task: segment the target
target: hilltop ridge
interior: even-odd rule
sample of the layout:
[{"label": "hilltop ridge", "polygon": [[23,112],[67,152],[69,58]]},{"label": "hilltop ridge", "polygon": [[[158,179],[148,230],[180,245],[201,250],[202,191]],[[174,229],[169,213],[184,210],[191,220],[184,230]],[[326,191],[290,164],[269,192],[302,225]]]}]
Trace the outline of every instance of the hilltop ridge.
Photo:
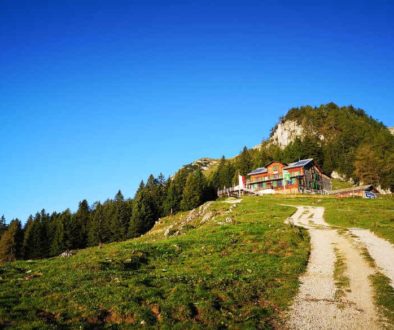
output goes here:
[{"label": "hilltop ridge", "polygon": [[[248,170],[262,166],[268,162],[274,160],[285,162],[291,162],[297,159],[314,158],[322,168],[325,174],[329,175],[333,174],[345,181],[349,180],[357,184],[371,184],[394,191],[394,129],[387,127],[367,114],[364,110],[349,106],[341,107],[333,103],[317,106],[319,107],[305,106],[290,109],[271,130],[270,137],[254,147],[247,150],[247,156],[245,149],[238,155],[233,158],[228,159],[241,174],[246,174]],[[247,165],[239,171],[239,161],[246,158]],[[216,161],[203,170],[210,169],[213,173],[212,168],[220,163]],[[231,179],[236,182],[236,177]]]}]

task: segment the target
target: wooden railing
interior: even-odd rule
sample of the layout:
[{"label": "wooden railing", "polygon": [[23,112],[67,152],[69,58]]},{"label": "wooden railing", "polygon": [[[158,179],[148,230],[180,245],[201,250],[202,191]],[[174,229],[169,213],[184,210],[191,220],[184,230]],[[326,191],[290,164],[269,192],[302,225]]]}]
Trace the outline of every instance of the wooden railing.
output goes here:
[{"label": "wooden railing", "polygon": [[243,188],[239,189],[238,187],[232,187],[228,188],[225,188],[217,191],[218,196],[220,197],[225,196],[244,195],[245,193],[248,194],[254,194],[256,193],[252,190],[247,188]]}]

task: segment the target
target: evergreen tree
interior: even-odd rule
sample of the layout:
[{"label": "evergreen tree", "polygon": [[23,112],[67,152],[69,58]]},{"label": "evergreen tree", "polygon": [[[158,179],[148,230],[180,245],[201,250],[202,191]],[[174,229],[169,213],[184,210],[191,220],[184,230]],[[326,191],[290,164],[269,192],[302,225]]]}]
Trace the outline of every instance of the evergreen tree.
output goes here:
[{"label": "evergreen tree", "polygon": [[122,230],[117,213],[115,202],[111,200],[107,200],[102,206],[103,216],[103,220],[101,221],[100,232],[101,233],[100,238],[100,243],[106,243],[120,240]]},{"label": "evergreen tree", "polygon": [[158,217],[164,216],[165,215],[164,204],[167,194],[168,186],[168,182],[165,177],[162,173],[160,173],[156,180],[157,188],[157,192],[155,198],[157,198],[158,212]]},{"label": "evergreen tree", "polygon": [[163,205],[165,197],[166,189],[165,184],[166,186],[166,182],[163,175],[161,173],[158,178],[156,178],[152,175],[150,175],[147,181],[145,188],[146,193],[149,195],[151,200],[154,205],[154,207],[155,217],[158,218],[163,215]]},{"label": "evergreen tree", "polygon": [[263,167],[272,160],[269,155],[266,145],[263,143],[259,150],[255,153],[255,156],[253,160],[253,168],[256,168]]},{"label": "evergreen tree", "polygon": [[89,223],[87,236],[87,240],[88,246],[94,246],[104,242],[108,234],[104,232],[109,229],[105,225],[105,218],[104,211],[103,207],[101,203],[96,203],[92,217]]},{"label": "evergreen tree", "polygon": [[236,174],[236,170],[231,161],[226,160],[224,156],[223,156],[220,161],[216,170],[212,176],[210,181],[210,185],[215,191],[218,189],[222,189],[225,187],[231,187],[233,183],[233,179]]},{"label": "evergreen tree", "polygon": [[49,257],[50,247],[51,238],[50,233],[50,217],[48,213],[46,213],[45,209],[43,209],[40,214],[39,219],[39,236],[37,245],[38,257],[40,258],[44,258]]},{"label": "evergreen tree", "polygon": [[267,154],[267,161],[264,165],[272,161],[284,161],[283,152],[279,146],[275,144],[271,144],[266,147]]},{"label": "evergreen tree", "polygon": [[57,214],[52,217],[51,224],[51,237],[52,235],[49,251],[49,255],[52,256],[56,256],[63,252],[65,249],[65,237],[64,225],[62,220],[62,216]]},{"label": "evergreen tree", "polygon": [[235,175],[236,174],[236,170],[233,164],[229,161],[227,161],[221,173],[220,174],[220,179],[221,187],[231,187],[233,183],[232,179]]},{"label": "evergreen tree", "polygon": [[226,165],[226,160],[224,156],[222,156],[222,157],[215,172],[213,174],[210,181],[211,181],[212,187],[213,185],[216,189],[220,189],[223,188],[222,181],[222,174],[224,169]]},{"label": "evergreen tree", "polygon": [[163,206],[164,214],[168,215],[177,212],[179,209],[180,202],[182,197],[182,191],[183,189],[174,181],[176,180],[170,180],[167,191],[166,197],[163,203]]},{"label": "evergreen tree", "polygon": [[47,215],[43,209],[40,213],[36,213],[35,217],[30,216],[26,224],[24,232],[25,232],[23,243],[23,254],[26,259],[31,259],[47,257],[49,254],[49,244],[47,232]]},{"label": "evergreen tree", "polygon": [[6,220],[3,214],[0,218],[0,239],[2,235],[6,230],[7,228]]},{"label": "evergreen tree", "polygon": [[1,237],[0,242],[0,261],[12,261],[18,259],[22,256],[22,246],[23,236],[20,220],[16,219],[10,222],[10,224],[7,229]]},{"label": "evergreen tree", "polygon": [[247,175],[253,168],[253,164],[251,156],[249,151],[246,146],[245,146],[240,154],[237,159],[237,168],[239,172],[240,175]]},{"label": "evergreen tree", "polygon": [[186,183],[183,193],[181,204],[181,210],[189,210],[194,208],[202,204],[206,199],[206,189],[207,187],[205,178],[202,172],[199,169],[189,174]]},{"label": "evergreen tree", "polygon": [[331,143],[323,145],[322,149],[323,155],[323,159],[322,168],[324,173],[331,174],[336,168],[336,152]]},{"label": "evergreen tree", "polygon": [[69,209],[68,209],[61,213],[60,218],[61,221],[63,226],[64,233],[63,238],[64,236],[63,242],[64,246],[64,250],[71,250],[73,247],[73,242],[74,240],[72,236],[73,232],[74,225],[73,222],[75,221],[71,212]]},{"label": "evergreen tree", "polygon": [[298,137],[284,149],[281,157],[284,162],[287,163],[293,162],[302,159],[312,158],[319,164],[323,164],[323,155],[321,147],[319,141],[315,137],[307,136],[302,140]]},{"label": "evergreen tree", "polygon": [[181,208],[181,203],[183,195],[183,191],[185,186],[188,175],[195,170],[195,168],[188,166],[182,168],[177,172],[173,178],[169,180],[166,196],[164,199],[163,204],[164,214],[169,215],[167,214],[172,214],[178,212]]},{"label": "evergreen tree", "polygon": [[87,241],[87,227],[90,217],[90,210],[88,202],[84,200],[78,204],[79,206],[72,223],[73,224],[71,230],[71,235],[73,242],[73,248],[82,248],[86,247]]},{"label": "evergreen tree", "polygon": [[130,210],[130,206],[131,204],[126,201],[125,200],[123,195],[120,190],[119,191],[115,197],[115,201],[116,213],[119,225],[120,225],[120,229],[118,234],[115,240],[123,240],[127,237],[128,227],[131,215]]},{"label": "evergreen tree", "polygon": [[145,187],[142,181],[134,199],[133,206],[132,214],[129,227],[129,236],[134,237],[138,236],[144,233],[150,229],[158,218],[158,212],[156,202],[150,192],[152,182],[147,183]]},{"label": "evergreen tree", "polygon": [[[120,190],[119,190],[110,206],[111,210],[110,212],[111,220],[110,228],[111,232],[111,236],[110,240],[113,241],[119,241],[125,238],[125,229],[124,224],[122,221],[121,214],[121,210],[124,209],[125,204],[124,199],[124,197]],[[130,219],[126,219],[127,222]]]},{"label": "evergreen tree", "polygon": [[24,227],[24,237],[23,241],[22,248],[23,257],[26,259],[30,259],[33,254],[33,246],[34,234],[33,230],[34,220],[32,215],[30,215]]}]

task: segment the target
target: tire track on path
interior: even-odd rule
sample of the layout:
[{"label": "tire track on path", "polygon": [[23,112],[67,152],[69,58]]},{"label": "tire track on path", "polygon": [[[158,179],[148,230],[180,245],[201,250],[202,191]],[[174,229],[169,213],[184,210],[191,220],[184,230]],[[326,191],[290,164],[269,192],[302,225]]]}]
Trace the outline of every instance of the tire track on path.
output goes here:
[{"label": "tire track on path", "polygon": [[[380,329],[384,328],[374,303],[374,293],[369,276],[375,273],[375,269],[366,261],[359,246],[348,233],[339,234],[337,230],[329,226],[324,220],[324,207],[316,207],[298,206],[295,214],[286,221],[297,226],[304,227],[309,231],[311,239],[311,253],[306,273],[300,279],[302,283],[298,294],[290,310],[288,322],[288,328],[293,329]],[[340,289],[334,278],[335,264],[338,252],[343,257],[344,265],[344,276],[349,279],[349,287]],[[342,295],[338,299],[337,290],[341,290]]]}]

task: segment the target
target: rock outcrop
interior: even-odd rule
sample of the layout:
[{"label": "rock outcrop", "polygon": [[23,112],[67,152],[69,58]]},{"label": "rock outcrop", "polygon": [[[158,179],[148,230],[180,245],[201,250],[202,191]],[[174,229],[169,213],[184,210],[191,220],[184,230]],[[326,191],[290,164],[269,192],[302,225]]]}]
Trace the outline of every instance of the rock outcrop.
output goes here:
[{"label": "rock outcrop", "polygon": [[271,142],[278,145],[282,150],[289,144],[294,141],[297,137],[302,138],[304,134],[304,130],[302,126],[295,121],[288,120],[279,123],[273,133],[270,139]]},{"label": "rock outcrop", "polygon": [[211,166],[215,165],[218,161],[218,160],[210,158],[204,157],[206,158],[201,158],[193,162],[192,165],[198,166],[202,171],[204,171],[208,170]]}]

